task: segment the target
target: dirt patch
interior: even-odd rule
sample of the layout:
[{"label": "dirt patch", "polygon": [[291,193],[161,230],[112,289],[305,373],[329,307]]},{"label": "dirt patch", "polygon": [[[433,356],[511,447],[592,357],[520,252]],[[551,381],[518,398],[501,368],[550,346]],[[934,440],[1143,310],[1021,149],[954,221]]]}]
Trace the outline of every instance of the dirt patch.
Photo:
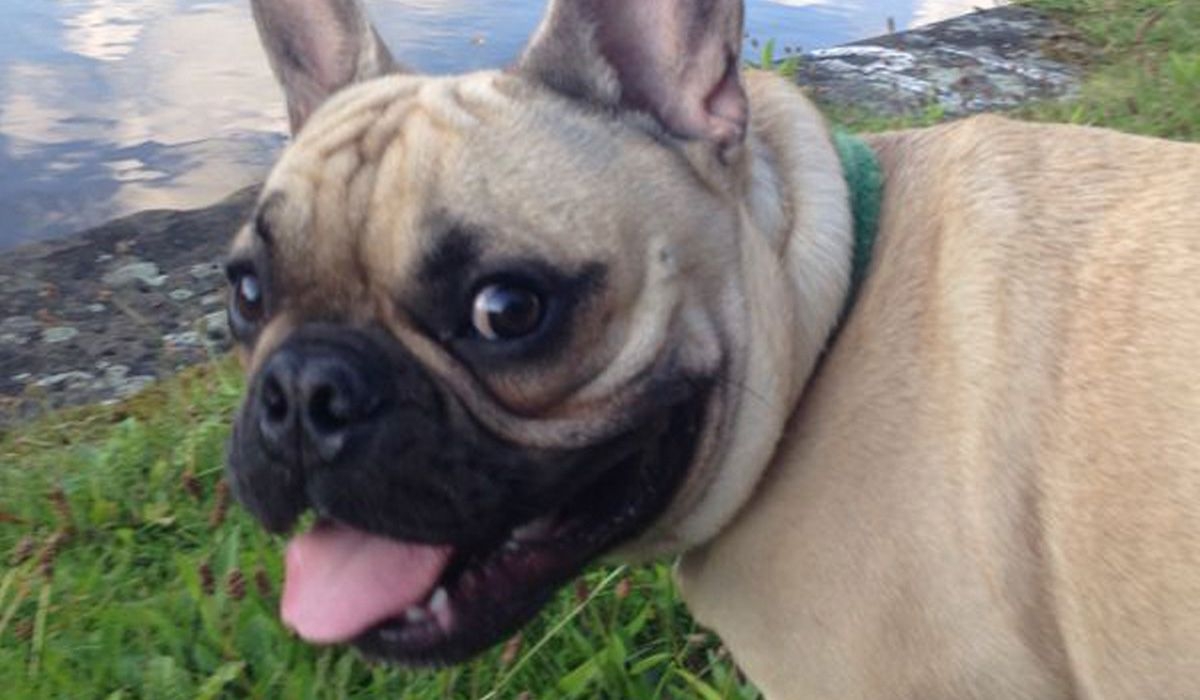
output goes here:
[{"label": "dirt patch", "polygon": [[154,379],[227,350],[229,343],[224,300],[224,277],[220,262],[232,237],[253,206],[256,188],[240,191],[218,204],[201,210],[143,212],[70,237],[26,246],[4,253],[0,273],[0,423],[28,417],[48,408],[121,399],[138,391]]}]

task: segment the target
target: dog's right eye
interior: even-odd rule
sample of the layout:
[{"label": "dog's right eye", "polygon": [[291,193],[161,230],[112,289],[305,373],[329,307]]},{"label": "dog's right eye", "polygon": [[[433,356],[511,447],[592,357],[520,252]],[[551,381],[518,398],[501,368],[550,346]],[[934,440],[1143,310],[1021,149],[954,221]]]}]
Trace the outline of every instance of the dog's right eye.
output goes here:
[{"label": "dog's right eye", "polygon": [[236,337],[243,339],[251,336],[266,315],[266,308],[263,289],[259,277],[251,269],[230,270],[229,278],[232,289],[229,307],[229,317],[231,329]]},{"label": "dog's right eye", "polygon": [[539,294],[527,288],[508,283],[494,283],[483,287],[475,297],[472,310],[472,323],[479,336],[488,340],[512,340],[530,335],[540,327],[543,316],[543,304]]}]

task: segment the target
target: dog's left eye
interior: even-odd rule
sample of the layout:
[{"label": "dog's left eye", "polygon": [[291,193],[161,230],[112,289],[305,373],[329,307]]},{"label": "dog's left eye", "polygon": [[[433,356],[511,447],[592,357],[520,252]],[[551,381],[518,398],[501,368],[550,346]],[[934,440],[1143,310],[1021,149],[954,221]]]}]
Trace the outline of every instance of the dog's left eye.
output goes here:
[{"label": "dog's left eye", "polygon": [[512,340],[529,335],[538,329],[543,317],[543,301],[535,291],[513,284],[493,283],[482,288],[475,297],[472,309],[472,323],[475,330],[480,336],[488,340]]}]

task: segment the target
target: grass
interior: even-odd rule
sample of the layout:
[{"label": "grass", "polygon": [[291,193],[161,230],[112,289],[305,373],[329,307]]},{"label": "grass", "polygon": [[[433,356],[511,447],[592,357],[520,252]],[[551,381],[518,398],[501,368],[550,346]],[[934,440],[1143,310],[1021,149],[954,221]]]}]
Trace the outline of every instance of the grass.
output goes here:
[{"label": "grass", "polygon": [[[441,671],[412,672],[368,664],[349,651],[308,647],[289,636],[276,621],[281,541],[263,533],[231,504],[220,482],[227,426],[243,386],[236,368],[224,360],[192,370],[116,407],[94,407],[55,414],[0,436],[0,626],[0,670],[5,698],[326,698],[381,697],[426,700],[437,698],[755,698],[758,693],[738,676],[715,638],[697,627],[680,604],[665,565],[634,568],[597,567],[576,588],[567,590],[520,636],[469,665]],[[1200,4],[1192,0],[1032,0],[1031,5],[1061,14],[1095,43],[1101,57],[1079,100],[1066,105],[1033,105],[1020,116],[1111,126],[1139,133],[1185,139],[1200,139]],[[908,119],[906,125],[937,122],[945,116],[935,109]],[[887,128],[900,123],[863,121],[859,128]],[[763,48],[763,63],[773,63],[772,47]]]},{"label": "grass", "polygon": [[514,640],[464,668],[416,673],[369,664],[348,650],[312,648],[290,637],[276,621],[282,542],[265,534],[234,506],[220,481],[227,426],[243,386],[238,371],[227,361],[194,369],[119,407],[88,409],[50,417],[0,439],[0,549],[9,564],[0,579],[0,670],[6,698],[439,698],[652,698],[667,697],[754,698],[758,695],[732,671],[715,639],[695,626],[677,599],[666,566],[598,568],[574,588],[563,592],[547,613]]},{"label": "grass", "polygon": [[1068,103],[1035,105],[1020,111],[1019,116],[1035,119],[1105,126],[1140,134],[1185,140],[1200,140],[1200,3],[1195,0],[1029,0],[1029,5],[1054,14],[1079,29],[1087,40],[1099,48],[1100,56],[1078,99]]}]

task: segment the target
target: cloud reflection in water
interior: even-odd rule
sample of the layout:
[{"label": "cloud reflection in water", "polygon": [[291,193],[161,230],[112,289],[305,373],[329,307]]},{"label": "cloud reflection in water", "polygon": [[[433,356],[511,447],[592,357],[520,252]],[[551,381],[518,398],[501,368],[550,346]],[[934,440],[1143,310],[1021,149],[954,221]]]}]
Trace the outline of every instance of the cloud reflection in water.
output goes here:
[{"label": "cloud reflection in water", "polygon": [[[7,0],[0,7],[0,210],[0,248],[93,226],[112,218],[148,208],[186,208],[206,205],[263,177],[284,141],[285,110],[258,43],[247,0]],[[515,57],[540,16],[545,0],[366,0],[399,60],[425,71],[446,72],[503,65]],[[882,32],[889,15],[901,26],[971,9],[972,0],[749,0],[748,31],[755,40],[775,39],[782,48],[812,48]]]}]

